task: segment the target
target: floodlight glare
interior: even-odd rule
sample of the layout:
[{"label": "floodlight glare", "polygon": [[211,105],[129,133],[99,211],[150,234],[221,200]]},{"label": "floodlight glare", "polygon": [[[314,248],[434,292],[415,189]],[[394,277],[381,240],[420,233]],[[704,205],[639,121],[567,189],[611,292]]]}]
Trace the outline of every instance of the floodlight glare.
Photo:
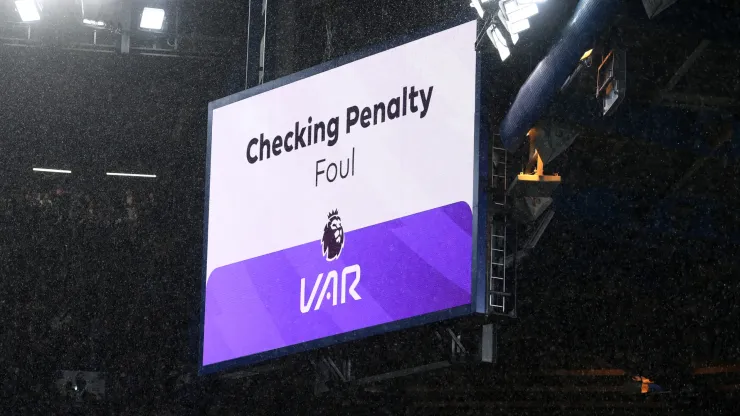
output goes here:
[{"label": "floodlight glare", "polygon": [[[512,23],[506,20],[502,10],[499,10],[498,17],[505,28],[510,34],[512,38],[512,43],[516,45],[518,38],[517,34],[522,32],[530,28],[529,20],[527,19],[522,20]],[[515,35],[517,39],[514,40]]]},{"label": "floodlight glare", "polygon": [[89,19],[83,19],[83,24],[88,25],[99,27],[104,27],[105,25],[105,23],[101,21],[97,21]]},{"label": "floodlight glare", "polygon": [[17,0],[15,2],[16,8],[23,22],[29,22],[38,21],[41,19],[39,11],[35,1],[33,0]]},{"label": "floodlight glare", "polygon": [[498,43],[507,47],[507,43],[505,38],[503,34],[500,29],[496,27],[494,30],[494,36]]},{"label": "floodlight glare", "polygon": [[515,9],[510,11],[505,11],[506,16],[509,23],[515,23],[522,20],[527,19],[538,14],[539,10],[537,4],[528,4],[530,5],[519,6]]},{"label": "floodlight glare", "polygon": [[160,30],[162,29],[165,17],[165,11],[162,9],[145,7],[142,12],[140,24],[140,29],[156,30]]},{"label": "floodlight glare", "polygon": [[482,5],[481,0],[471,0],[471,7],[475,8],[480,18],[484,18],[485,12]]},{"label": "floodlight glare", "polygon": [[528,19],[524,19],[513,23],[508,23],[506,26],[510,34],[514,35],[522,32],[530,28],[530,24]]},{"label": "floodlight glare", "polygon": [[[495,19],[485,19],[488,21],[494,20],[493,24],[486,28],[486,33],[499,52],[503,61],[510,56],[511,52],[509,48],[517,44],[519,38],[519,34],[529,29],[531,25],[529,18],[538,14],[539,10],[537,4],[545,2],[547,0],[496,0],[497,9],[490,11],[495,14]],[[483,18],[487,11],[482,7],[486,0],[471,0],[471,6],[477,9],[481,18]],[[507,36],[503,36],[505,32]]]},{"label": "floodlight glare", "polygon": [[488,36],[498,51],[503,62],[512,54],[506,44],[505,38],[498,28],[492,25],[486,31]]},{"label": "floodlight glare", "polygon": [[509,13],[518,9],[523,6],[521,6],[517,1],[518,0],[501,0],[499,4],[499,8],[505,12],[503,13]]}]

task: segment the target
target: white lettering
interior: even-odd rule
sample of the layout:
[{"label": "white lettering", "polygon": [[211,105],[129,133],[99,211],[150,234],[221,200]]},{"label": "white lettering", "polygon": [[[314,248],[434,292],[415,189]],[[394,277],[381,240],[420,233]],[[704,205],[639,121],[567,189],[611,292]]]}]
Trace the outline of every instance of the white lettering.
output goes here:
[{"label": "white lettering", "polygon": [[319,297],[316,303],[314,310],[318,310],[327,294],[327,290],[330,282],[333,282],[333,294],[331,294],[333,306],[337,306],[337,285],[338,275],[336,271],[332,271],[327,274],[327,277],[324,283],[323,288]]},{"label": "white lettering", "polygon": [[359,265],[353,265],[345,268],[342,272],[342,296],[341,303],[345,304],[346,298],[346,278],[348,274],[353,273],[355,274],[355,279],[351,285],[349,289],[349,293],[351,297],[355,300],[360,300],[361,298],[356,291],[357,286],[360,282],[361,270]]},{"label": "white lettering", "polygon": [[323,273],[318,275],[318,277],[314,285],[307,304],[305,302],[305,278],[301,278],[301,290],[300,309],[302,313],[306,313],[310,310],[320,283],[323,277]]},{"label": "white lettering", "polygon": [[[301,278],[300,309],[302,313],[308,313],[314,305],[314,310],[319,310],[322,305],[325,298],[332,300],[332,306],[336,306],[339,301],[338,284],[339,276],[337,271],[329,271],[327,275],[318,298],[316,296],[324,274],[319,274],[313,286],[308,302],[306,302],[306,287],[305,278]],[[347,292],[353,300],[362,300],[356,289],[357,289],[361,276],[361,270],[359,265],[352,265],[343,269],[341,283],[341,304],[346,303]],[[347,290],[347,275],[354,274],[354,279]],[[328,293],[330,283],[333,289]]]}]

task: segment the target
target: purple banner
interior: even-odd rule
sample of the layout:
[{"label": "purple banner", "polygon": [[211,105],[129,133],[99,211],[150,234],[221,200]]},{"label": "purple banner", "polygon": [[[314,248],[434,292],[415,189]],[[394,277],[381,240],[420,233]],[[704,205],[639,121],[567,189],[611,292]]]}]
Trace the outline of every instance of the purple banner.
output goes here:
[{"label": "purple banner", "polygon": [[341,234],[341,222],[330,220],[326,230],[342,239],[339,254],[326,250],[320,240],[219,268],[213,271],[207,283],[203,355],[203,365],[208,365],[443,310],[471,303],[472,214],[467,202],[454,204]]}]

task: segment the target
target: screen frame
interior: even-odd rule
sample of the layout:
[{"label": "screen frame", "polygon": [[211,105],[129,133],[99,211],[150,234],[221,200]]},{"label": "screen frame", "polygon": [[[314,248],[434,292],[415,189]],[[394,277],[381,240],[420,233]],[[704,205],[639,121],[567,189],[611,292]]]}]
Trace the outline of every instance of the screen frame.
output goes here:
[{"label": "screen frame", "polygon": [[[201,292],[198,350],[198,375],[205,375],[246,366],[273,359],[385,333],[473,314],[485,312],[487,259],[486,252],[486,229],[488,205],[485,190],[488,166],[487,157],[488,133],[481,127],[481,54],[476,52],[474,143],[474,179],[472,245],[471,302],[465,305],[319,339],[203,366],[203,358],[207,268],[208,229],[210,186],[212,129],[213,110],[348,64],[435,34],[474,21],[466,18],[397,38],[298,72],[248,89],[208,103],[208,120],[204,210],[203,225],[203,244],[201,282]],[[471,43],[471,49],[476,46]]]}]

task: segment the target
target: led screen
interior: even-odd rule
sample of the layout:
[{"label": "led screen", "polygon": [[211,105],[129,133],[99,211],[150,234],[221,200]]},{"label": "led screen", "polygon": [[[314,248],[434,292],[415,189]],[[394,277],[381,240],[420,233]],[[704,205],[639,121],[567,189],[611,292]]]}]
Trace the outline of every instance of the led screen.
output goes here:
[{"label": "led screen", "polygon": [[205,300],[202,347],[202,368],[246,357],[263,357],[297,346],[311,346],[312,341],[332,339],[339,341],[362,335],[361,330],[470,305],[472,292],[473,212],[475,189],[476,77],[476,22],[471,22],[290,82],[269,86],[211,103],[209,122],[210,137],[205,262]]}]

